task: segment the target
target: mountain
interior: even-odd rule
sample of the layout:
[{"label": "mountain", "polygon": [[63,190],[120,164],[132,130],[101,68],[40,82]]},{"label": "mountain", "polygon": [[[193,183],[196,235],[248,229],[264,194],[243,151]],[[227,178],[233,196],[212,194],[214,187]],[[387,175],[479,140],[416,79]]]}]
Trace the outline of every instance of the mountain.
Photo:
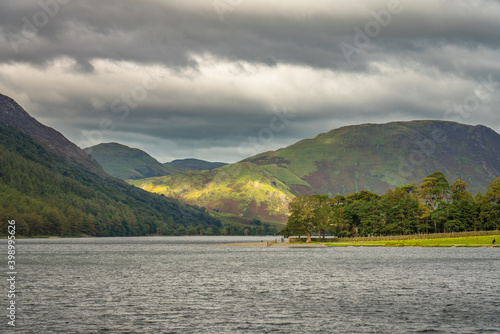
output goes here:
[{"label": "mountain", "polygon": [[227,165],[227,163],[217,162],[210,162],[197,159],[189,158],[187,159],[180,159],[164,164],[164,166],[169,167],[177,171],[176,173],[184,173],[190,171],[194,171],[211,170],[219,168]]},{"label": "mountain", "polygon": [[117,236],[158,234],[183,234],[189,232],[209,231],[216,234],[222,226],[219,220],[212,218],[204,209],[183,204],[177,200],[146,192],[105,174],[97,163],[90,157],[58,132],[39,123],[11,99],[2,95],[0,99],[0,229],[5,232],[7,220],[15,219],[17,235],[70,235]]},{"label": "mountain", "polygon": [[500,135],[485,126],[474,126],[442,121],[413,121],[382,124],[364,124],[339,128],[281,149],[260,154],[210,172],[192,172],[181,175],[139,180],[131,183],[152,192],[165,194],[193,204],[203,205],[207,208],[247,217],[261,217],[267,219],[284,221],[287,213],[287,203],[293,196],[303,194],[344,194],[367,190],[381,194],[394,187],[412,183],[419,184],[422,178],[436,171],[442,171],[451,183],[460,178],[466,181],[471,192],[484,191],[492,180],[500,175]]},{"label": "mountain", "polygon": [[163,165],[144,151],[116,143],[105,143],[84,149],[89,154],[103,167],[104,171],[110,175],[124,180],[145,178],[159,176],[174,174],[176,170]]},{"label": "mountain", "polygon": [[59,132],[38,122],[35,118],[31,117],[21,106],[12,99],[4,95],[0,94],[0,126],[12,126],[24,132],[49,151],[64,157],[69,161],[72,161],[83,165],[98,173],[103,173],[102,169],[96,161],[85,152],[66,138]]},{"label": "mountain", "polygon": [[192,170],[208,170],[227,165],[223,163],[216,163],[193,159],[175,160],[169,163],[162,164],[145,152],[139,149],[133,148],[117,143],[104,143],[91,147],[84,150],[93,157],[103,168],[105,172],[112,176],[125,180],[133,179],[131,180],[160,176],[185,173]]},{"label": "mountain", "polygon": [[361,190],[369,190],[380,194],[385,192],[391,187],[412,183],[419,184],[421,179],[435,171],[442,171],[451,182],[459,178],[467,182],[471,191],[485,190],[488,184],[496,177],[500,175],[500,135],[483,125],[473,126],[441,121],[413,121],[411,122],[395,122],[384,124],[366,124],[339,128],[274,152],[268,152],[243,160],[263,167],[279,164],[307,183],[306,185],[287,183],[295,194],[309,193],[338,194],[352,193]]}]

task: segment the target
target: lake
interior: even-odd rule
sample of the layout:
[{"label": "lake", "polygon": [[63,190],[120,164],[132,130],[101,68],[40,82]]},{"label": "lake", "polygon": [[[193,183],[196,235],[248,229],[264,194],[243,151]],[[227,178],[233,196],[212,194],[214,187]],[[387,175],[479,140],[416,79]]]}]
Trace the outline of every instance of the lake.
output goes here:
[{"label": "lake", "polygon": [[[352,248],[213,247],[201,245],[272,240],[276,237],[155,237],[52,239],[17,239],[17,308],[16,331],[11,331],[7,325],[7,283],[2,294],[3,322],[0,327],[1,333],[422,333],[500,333],[500,253],[498,248]],[[2,253],[7,254],[6,240],[2,240]]]}]

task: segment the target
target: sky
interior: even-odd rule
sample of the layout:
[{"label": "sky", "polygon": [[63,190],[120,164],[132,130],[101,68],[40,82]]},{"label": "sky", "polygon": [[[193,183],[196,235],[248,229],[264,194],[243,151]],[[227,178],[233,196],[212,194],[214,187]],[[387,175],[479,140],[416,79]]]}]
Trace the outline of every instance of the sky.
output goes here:
[{"label": "sky", "polygon": [[500,133],[500,1],[480,0],[396,0],[382,1],[322,0],[85,0],[25,0],[0,2],[0,93],[10,96],[41,122],[56,129],[83,149],[104,142],[117,142],[144,150],[161,162],[185,158],[197,158],[211,161],[234,162],[264,151],[274,150],[346,125],[427,119],[456,121],[470,125],[483,124]]}]

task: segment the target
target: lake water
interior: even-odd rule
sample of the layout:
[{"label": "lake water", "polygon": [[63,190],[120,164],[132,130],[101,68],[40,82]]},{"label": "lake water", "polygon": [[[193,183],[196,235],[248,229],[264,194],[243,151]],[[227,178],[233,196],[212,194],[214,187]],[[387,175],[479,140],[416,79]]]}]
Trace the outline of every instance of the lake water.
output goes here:
[{"label": "lake water", "polygon": [[[4,315],[0,329],[1,333],[421,333],[500,333],[500,249],[486,248],[288,248],[212,247],[195,245],[275,240],[269,237],[140,237],[132,238],[34,239],[18,240],[17,277],[17,324],[15,332],[6,326],[7,284],[2,285],[5,292],[0,292]],[[7,254],[6,241],[2,240],[2,253]]]}]

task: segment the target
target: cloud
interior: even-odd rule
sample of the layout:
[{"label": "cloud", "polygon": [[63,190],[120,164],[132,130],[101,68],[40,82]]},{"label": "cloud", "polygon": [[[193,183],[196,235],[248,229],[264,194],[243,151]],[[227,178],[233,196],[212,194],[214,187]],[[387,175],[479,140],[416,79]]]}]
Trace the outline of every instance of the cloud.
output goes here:
[{"label": "cloud", "polygon": [[[190,157],[229,161],[237,161],[257,150],[274,149],[343,125],[370,122],[419,119],[445,119],[452,116],[463,122],[473,124],[482,123],[500,131],[500,124],[495,114],[499,99],[497,90],[466,117],[446,112],[473,94],[480,82],[489,76],[500,82],[500,36],[500,3],[496,1],[403,1],[394,8],[393,1],[267,1],[226,1],[225,12],[214,7],[214,1],[90,1],[34,0],[0,3],[0,91],[14,98],[39,120],[56,128],[80,145],[114,141],[147,149],[161,160]],[[285,108],[295,115],[281,131],[273,131],[270,124],[278,111]],[[355,51],[347,57],[340,45],[348,45]]]},{"label": "cloud", "polygon": [[[196,66],[190,59],[190,54],[210,54],[229,61],[244,61],[272,66],[281,63],[349,70],[364,69],[370,58],[383,56],[388,48],[395,53],[418,47],[428,49],[437,44],[461,44],[471,49],[479,45],[489,48],[497,48],[500,44],[498,39],[500,4],[494,1],[423,1],[415,2],[400,0],[400,13],[390,15],[387,26],[383,27],[372,43],[373,51],[369,57],[357,57],[355,64],[347,64],[339,47],[340,42],[353,44],[356,33],[353,28],[365,29],[367,23],[375,20],[373,15],[387,10],[389,1],[373,1],[355,4],[347,1],[299,1],[289,2],[245,1],[226,12],[225,21],[220,21],[212,1],[131,1],[72,1],[53,10],[55,17],[49,17],[46,24],[38,28],[36,36],[28,42],[19,45],[19,50],[16,54],[6,39],[6,33],[22,35],[23,18],[36,25],[36,14],[44,11],[39,2],[34,0],[16,4],[2,4],[1,25],[4,36],[0,56],[3,62],[24,61],[36,64],[44,64],[63,55],[75,59],[81,67],[91,71],[90,61],[97,58],[146,63],[160,63],[166,66]],[[59,3],[55,0],[46,0],[41,3]]]}]

